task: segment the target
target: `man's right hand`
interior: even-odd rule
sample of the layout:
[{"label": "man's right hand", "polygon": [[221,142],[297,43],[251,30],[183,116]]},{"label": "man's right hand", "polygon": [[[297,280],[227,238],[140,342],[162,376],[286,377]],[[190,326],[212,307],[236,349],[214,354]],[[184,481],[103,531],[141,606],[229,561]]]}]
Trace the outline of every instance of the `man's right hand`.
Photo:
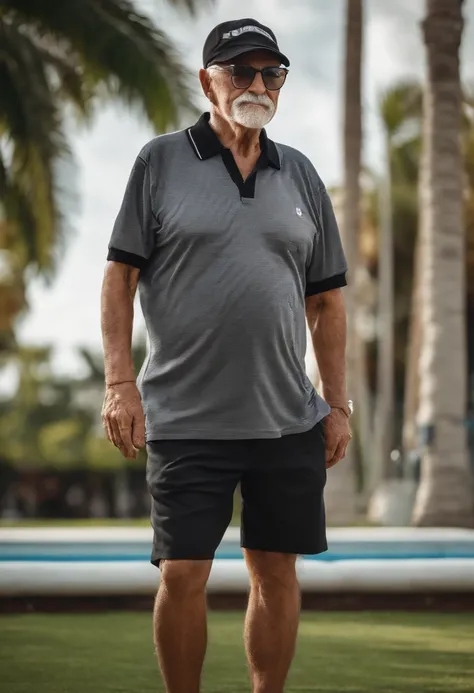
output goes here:
[{"label": "man's right hand", "polygon": [[140,395],[135,382],[125,382],[117,385],[107,386],[102,412],[102,420],[108,438],[121,452],[124,457],[135,460],[139,449],[145,447],[145,418]]}]

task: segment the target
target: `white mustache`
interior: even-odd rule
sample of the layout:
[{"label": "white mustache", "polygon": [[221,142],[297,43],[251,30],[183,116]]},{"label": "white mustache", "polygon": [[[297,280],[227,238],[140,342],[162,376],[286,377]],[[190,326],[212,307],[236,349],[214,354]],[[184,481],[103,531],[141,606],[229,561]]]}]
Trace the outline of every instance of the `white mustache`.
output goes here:
[{"label": "white mustache", "polygon": [[249,104],[254,104],[263,106],[269,109],[272,109],[273,103],[269,97],[265,94],[254,94],[250,93],[243,94],[236,98],[234,102],[234,106],[243,106]]}]

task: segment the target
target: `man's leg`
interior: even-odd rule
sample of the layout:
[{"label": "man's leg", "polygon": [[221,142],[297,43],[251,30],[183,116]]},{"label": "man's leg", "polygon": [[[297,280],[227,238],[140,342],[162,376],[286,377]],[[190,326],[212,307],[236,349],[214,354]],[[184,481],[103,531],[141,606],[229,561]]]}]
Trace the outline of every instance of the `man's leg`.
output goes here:
[{"label": "man's leg", "polygon": [[250,575],[251,589],[245,635],[254,693],[282,693],[286,677],[294,654],[300,606],[300,596],[296,573],[296,555],[317,554],[327,548],[325,526],[323,491],[326,480],[325,455],[325,444],[322,424],[318,424],[309,431],[276,439],[264,439],[253,441],[251,467],[242,475],[241,488],[243,501],[242,512],[242,542]]},{"label": "man's leg", "polygon": [[245,555],[250,577],[251,587],[245,625],[245,642],[250,671],[253,693],[282,693],[287,675],[294,655],[300,608],[300,596],[295,567],[296,555],[246,550]]},{"label": "man's leg", "polygon": [[215,552],[231,519],[233,507],[233,494],[240,476],[244,449],[240,441],[184,440],[154,440],[147,444],[147,482],[152,499],[151,516],[154,533],[151,561],[161,569],[161,581],[156,600],[154,616],[155,645],[167,693],[198,693],[202,666],[206,648],[206,586]]},{"label": "man's leg", "polygon": [[167,693],[199,693],[201,673],[205,655],[207,640],[206,609],[206,594],[205,589],[211,566],[211,561],[197,561],[165,560],[161,562],[161,580],[155,603],[154,616],[154,638],[156,651]]}]

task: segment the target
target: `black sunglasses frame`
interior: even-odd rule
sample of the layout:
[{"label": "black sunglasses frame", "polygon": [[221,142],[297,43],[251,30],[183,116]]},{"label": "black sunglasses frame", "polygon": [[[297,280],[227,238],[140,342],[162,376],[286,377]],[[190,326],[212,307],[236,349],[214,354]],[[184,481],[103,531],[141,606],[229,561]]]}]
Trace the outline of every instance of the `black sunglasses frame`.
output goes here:
[{"label": "black sunglasses frame", "polygon": [[[279,91],[284,86],[289,70],[283,67],[274,67],[270,66],[260,69],[258,69],[248,65],[215,65],[211,66],[227,72],[231,75],[232,83],[235,89],[243,90],[248,89],[253,83],[257,74],[260,73],[266,89],[270,91]],[[269,70],[274,70],[276,69],[280,70],[284,75],[282,84],[278,87],[268,88],[265,77],[267,75]],[[237,86],[234,81],[235,77],[234,72],[235,68],[246,68],[249,72],[249,82],[247,86],[243,87]],[[250,72],[254,74],[253,75],[250,80]]]}]

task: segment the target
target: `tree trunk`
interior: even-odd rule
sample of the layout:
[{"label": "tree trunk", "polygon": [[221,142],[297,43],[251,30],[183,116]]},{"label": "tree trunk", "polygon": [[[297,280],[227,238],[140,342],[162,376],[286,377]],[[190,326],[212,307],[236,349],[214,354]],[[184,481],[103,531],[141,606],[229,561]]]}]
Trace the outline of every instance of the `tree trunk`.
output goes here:
[{"label": "tree trunk", "polygon": [[378,343],[377,366],[377,391],[375,417],[374,455],[371,491],[375,491],[383,481],[393,476],[390,455],[393,448],[394,422],[394,286],[394,259],[392,221],[391,145],[388,135],[386,141],[386,174],[380,190],[379,254],[378,261]]},{"label": "tree trunk", "polygon": [[[423,273],[422,267],[423,253],[423,245],[420,231],[419,230],[415,243],[414,271],[408,344],[406,360],[404,395],[402,447],[405,457],[417,448],[417,431],[416,420],[419,401],[419,366],[421,346],[421,339],[420,292]],[[419,184],[421,187],[421,175]]]},{"label": "tree trunk", "polygon": [[[355,394],[355,376],[357,363],[355,329],[356,289],[355,280],[358,257],[358,247],[360,227],[360,179],[362,134],[361,117],[361,73],[362,51],[362,25],[363,21],[362,0],[347,0],[346,13],[345,93],[344,140],[344,170],[345,174],[343,216],[341,228],[343,242],[349,268],[349,286],[345,291],[347,314],[347,380],[349,396],[356,400]],[[328,481],[325,495],[328,523],[332,525],[348,524],[354,522],[356,515],[356,488],[354,446],[350,444],[345,459],[328,472]]]},{"label": "tree trunk", "polygon": [[420,484],[416,500],[413,523],[424,526],[472,526],[474,522],[474,499],[466,445],[466,394],[467,380],[465,322],[465,295],[464,230],[462,214],[461,99],[459,52],[463,27],[462,0],[427,0],[427,17],[423,25],[424,39],[427,51],[428,77],[424,100],[424,151],[421,180],[421,226],[423,246],[423,276],[420,288],[421,320],[420,397],[418,422],[424,435]]}]

